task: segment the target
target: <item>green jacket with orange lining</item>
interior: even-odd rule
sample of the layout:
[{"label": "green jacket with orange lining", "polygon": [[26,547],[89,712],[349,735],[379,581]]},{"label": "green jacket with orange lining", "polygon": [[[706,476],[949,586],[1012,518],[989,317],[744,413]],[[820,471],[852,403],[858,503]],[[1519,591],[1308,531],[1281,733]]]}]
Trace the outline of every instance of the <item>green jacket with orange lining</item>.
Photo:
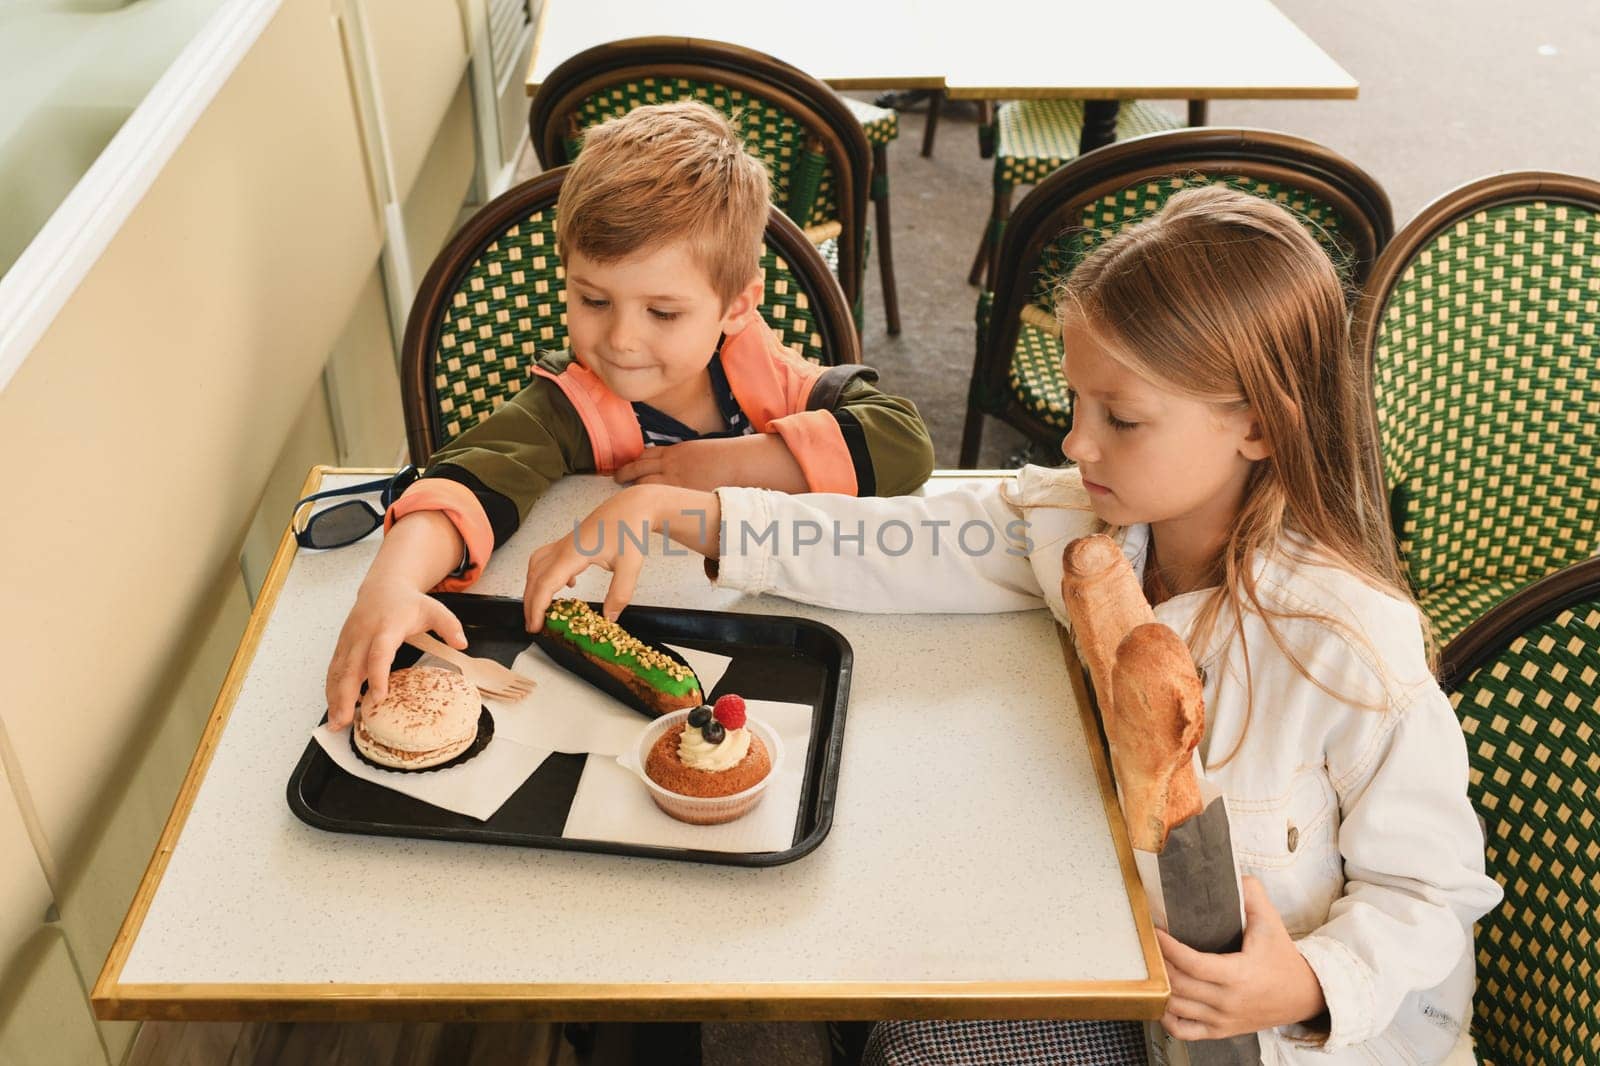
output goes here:
[{"label": "green jacket with orange lining", "polygon": [[[468,552],[464,568],[437,586],[441,590],[462,590],[476,581],[493,548],[507,540],[533,505],[555,480],[572,473],[611,474],[643,453],[643,435],[630,403],[615,394],[568,352],[541,356],[532,369],[537,379],[482,422],[460,434],[432,456],[427,473],[390,507],[385,524],[418,510],[444,511],[462,535]],[[721,362],[734,398],[757,432],[780,434],[803,470],[810,491],[860,495],[898,496],[920,487],[933,467],[933,448],[927,429],[911,401],[880,392],[873,384],[877,372],[857,364],[822,368],[803,359],[782,345],[765,323],[759,320],[722,343]]]}]

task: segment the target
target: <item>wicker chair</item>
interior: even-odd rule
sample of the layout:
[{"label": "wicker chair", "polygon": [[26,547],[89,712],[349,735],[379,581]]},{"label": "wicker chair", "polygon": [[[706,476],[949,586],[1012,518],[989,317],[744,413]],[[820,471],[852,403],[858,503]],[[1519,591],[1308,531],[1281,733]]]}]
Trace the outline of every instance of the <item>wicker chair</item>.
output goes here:
[{"label": "wicker chair", "polygon": [[[895,112],[847,101],[821,82],[770,56],[735,45],[683,38],[640,38],[606,43],[575,55],[553,70],[532,101],[529,120],[532,142],[541,164],[547,168],[571,162],[578,155],[582,130],[644,104],[695,98],[729,114],[744,134],[748,149],[767,164],[773,180],[773,201],[823,249],[860,323],[869,194],[877,193],[879,258],[890,332],[899,332],[898,309],[888,235],[887,143],[899,134]],[[882,178],[874,189],[874,158]]]},{"label": "wicker chair", "polygon": [[[420,466],[444,443],[479,422],[529,383],[528,365],[539,351],[566,347],[566,292],[554,234],[555,206],[566,171],[564,167],[544,173],[504,193],[478,211],[441,252],[423,280],[410,313],[402,348],[402,391],[410,459]],[[778,336],[807,358],[825,365],[860,362],[859,340],[839,284],[804,233],[774,207],[768,223],[762,260],[766,287],[761,312]]]},{"label": "wicker chair", "polygon": [[[1088,108],[1084,100],[1062,99],[1028,99],[1001,103],[992,111],[992,119],[979,125],[980,156],[994,157],[993,194],[990,217],[983,231],[968,278],[969,284],[979,284],[988,266],[987,285],[992,290],[995,283],[994,254],[1002,238],[1015,189],[1021,186],[1034,185],[1081,154]],[[1127,101],[1116,109],[1114,141],[1180,128],[1183,124],[1161,109],[1139,101]],[[1203,100],[1190,103],[1191,125],[1203,125]]]},{"label": "wicker chair", "polygon": [[960,454],[960,466],[970,467],[977,461],[985,416],[995,416],[1018,428],[1038,446],[1057,449],[1071,424],[1071,412],[1061,371],[1062,347],[1050,297],[1054,288],[1101,239],[1154,213],[1175,191],[1198,181],[1224,183],[1280,202],[1299,213],[1344,271],[1353,289],[1360,286],[1393,229],[1388,199],[1375,181],[1349,161],[1314,143],[1288,135],[1254,130],[1201,128],[1155,134],[1102,148],[1076,160],[1044,180],[1019,204],[997,253],[996,287],[978,300],[978,345]]},{"label": "wicker chair", "polygon": [[1503,904],[1478,922],[1475,945],[1478,983],[1471,1026],[1479,1061],[1487,1066],[1600,1063],[1600,830],[1595,797],[1600,788],[1600,560],[1589,560],[1541,580],[1496,607],[1453,643],[1444,681],[1466,736],[1470,768],[1469,793],[1485,825],[1487,870],[1506,890]]},{"label": "wicker chair", "polygon": [[1392,517],[1410,582],[1442,646],[1520,586],[1600,552],[1600,183],[1553,174],[1515,173],[1484,179],[1449,193],[1424,210],[1390,245],[1375,268],[1357,324],[1358,340],[1370,367]]}]

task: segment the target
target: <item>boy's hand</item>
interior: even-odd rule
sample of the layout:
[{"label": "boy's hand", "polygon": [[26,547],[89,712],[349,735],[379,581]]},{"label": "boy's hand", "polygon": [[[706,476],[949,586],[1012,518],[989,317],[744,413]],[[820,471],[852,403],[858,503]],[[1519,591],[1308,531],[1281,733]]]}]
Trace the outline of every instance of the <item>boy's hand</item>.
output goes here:
[{"label": "boy's hand", "polygon": [[578,526],[574,533],[539,548],[530,556],[524,594],[525,626],[530,633],[541,630],[549,604],[561,589],[573,587],[579,574],[594,565],[614,573],[603,604],[603,616],[614,621],[632,598],[645,557],[638,544],[647,542],[651,532],[665,529],[674,540],[703,555],[716,555],[721,511],[716,495],[653,484],[626,488],[595,509]]},{"label": "boy's hand", "polygon": [[1172,994],[1161,1022],[1168,1034],[1183,1040],[1219,1039],[1305,1021],[1321,1013],[1327,1007],[1318,978],[1294,944],[1261,883],[1255,877],[1244,878],[1245,931],[1241,951],[1229,954],[1203,953],[1187,947],[1163,931],[1156,932],[1171,982]]},{"label": "boy's hand", "polygon": [[792,493],[805,493],[809,487],[802,469],[780,436],[770,433],[727,438],[702,439],[645,448],[640,457],[618,469],[614,477],[622,484],[668,485],[708,492],[722,486],[743,486],[769,488]]},{"label": "boy's hand", "polygon": [[367,700],[376,703],[386,695],[389,667],[400,644],[411,634],[432,630],[448,645],[465,650],[467,643],[461,623],[445,606],[404,581],[378,581],[364,583],[340,634],[326,677],[329,728],[341,730],[352,722],[362,680],[368,682]]}]

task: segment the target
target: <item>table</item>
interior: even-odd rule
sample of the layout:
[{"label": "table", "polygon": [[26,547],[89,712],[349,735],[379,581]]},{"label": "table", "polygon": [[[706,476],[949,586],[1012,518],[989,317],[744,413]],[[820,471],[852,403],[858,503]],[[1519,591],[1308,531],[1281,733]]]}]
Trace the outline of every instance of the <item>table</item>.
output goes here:
[{"label": "table", "polygon": [[738,4],[723,0],[697,0],[691,3],[665,4],[644,0],[545,0],[539,17],[524,87],[531,98],[551,71],[567,59],[591,47],[614,40],[642,37],[688,38],[736,44],[772,55],[841,90],[944,88],[944,37],[914,0],[846,4],[840,0],[821,0],[801,8],[775,4]]},{"label": "table", "polygon": [[[856,652],[834,828],[816,852],[785,867],[746,869],[568,852],[327,834],[300,823],[288,810],[284,787],[322,710],[325,661],[379,537],[331,552],[299,551],[286,533],[166,828],[91,996],[101,1018],[262,1020],[513,1019],[622,1020],[1159,1016],[1169,989],[1098,740],[1076,663],[1047,611],[987,616],[868,616],[822,610],[710,587],[695,556],[656,557],[645,567],[635,602],[807,616],[839,628]],[[490,565],[475,592],[520,595],[526,555],[616,489],[608,479],[580,476],[559,482]],[[350,484],[382,472],[315,468],[304,490]],[[935,475],[928,491],[950,491],[996,475]],[[606,575],[591,570],[575,592],[598,599]]]},{"label": "table", "polygon": [[1001,0],[956,8],[899,0],[863,4],[849,0],[818,0],[800,9],[709,0],[688,4],[661,4],[646,0],[545,0],[525,83],[530,97],[558,64],[589,47],[620,38],[652,36],[722,40],[776,56],[839,89],[933,89],[964,99],[1070,98],[1087,100],[1082,151],[1114,140],[1117,102],[1124,99],[1355,99],[1359,83],[1268,0],[1147,0],[1136,7],[1114,3],[1042,3],[1037,0]]}]

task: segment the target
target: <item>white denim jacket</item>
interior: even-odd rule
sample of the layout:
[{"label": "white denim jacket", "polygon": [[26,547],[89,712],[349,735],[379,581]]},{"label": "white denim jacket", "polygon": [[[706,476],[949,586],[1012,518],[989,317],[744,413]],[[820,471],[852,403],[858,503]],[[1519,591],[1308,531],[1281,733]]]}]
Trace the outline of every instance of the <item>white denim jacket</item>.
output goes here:
[{"label": "white denim jacket", "polygon": [[[1309,681],[1271,637],[1259,615],[1246,615],[1241,642],[1224,619],[1212,647],[1201,655],[1208,728],[1200,750],[1209,778],[1226,796],[1239,866],[1260,879],[1323,988],[1331,1026],[1325,1039],[1295,1026],[1260,1033],[1263,1063],[1423,1066],[1444,1062],[1470,1019],[1473,982],[1472,923],[1500,900],[1500,887],[1484,873],[1482,833],[1467,797],[1467,751],[1456,716],[1428,670],[1417,610],[1338,568],[1270,558],[1257,563],[1258,592],[1279,609],[1328,616],[1335,626],[1304,619],[1277,622],[1278,631],[1307,669],[1336,695]],[[1077,471],[1029,467],[996,487],[890,499],[778,493],[736,488],[718,490],[724,526],[718,585],[834,608],[887,613],[999,612],[1047,607],[1066,624],[1060,589],[1063,546],[1097,528]],[[1177,595],[1156,608],[1157,619],[1185,636],[1207,593]],[[1149,527],[1124,531],[1123,550],[1141,573]],[[1256,698],[1254,715],[1248,712],[1245,647]]]}]

